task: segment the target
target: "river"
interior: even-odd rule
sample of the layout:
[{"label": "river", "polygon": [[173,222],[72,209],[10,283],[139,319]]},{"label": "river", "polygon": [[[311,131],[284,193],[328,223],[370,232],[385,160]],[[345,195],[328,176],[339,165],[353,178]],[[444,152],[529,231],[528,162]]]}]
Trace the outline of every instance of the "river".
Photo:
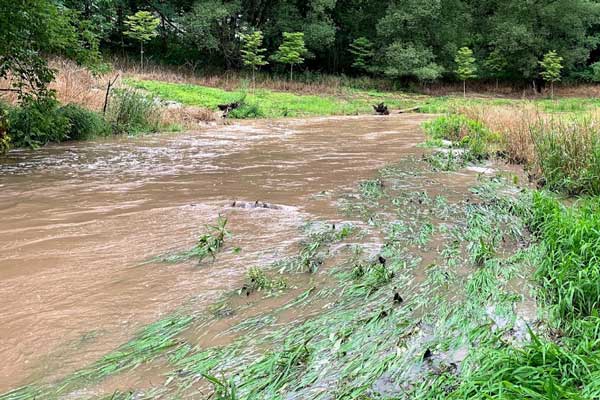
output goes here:
[{"label": "river", "polygon": [[[419,151],[414,146],[423,140],[419,125],[429,117],[422,115],[371,116],[252,121],[205,128],[192,132],[52,145],[36,151],[17,150],[0,160],[0,359],[0,393],[20,385],[65,375],[91,362],[130,338],[138,329],[191,302],[201,307],[214,301],[219,294],[238,286],[249,266],[266,264],[289,253],[301,236],[300,227],[308,220],[342,220],[334,199],[328,193],[355,186],[359,180],[371,177],[378,168]],[[191,248],[204,225],[213,223],[219,215],[227,216],[233,237],[219,260],[199,268],[194,262],[175,265],[146,262],[154,257],[175,250]],[[252,204],[257,201],[273,204],[274,208],[232,207],[233,201]]]}]

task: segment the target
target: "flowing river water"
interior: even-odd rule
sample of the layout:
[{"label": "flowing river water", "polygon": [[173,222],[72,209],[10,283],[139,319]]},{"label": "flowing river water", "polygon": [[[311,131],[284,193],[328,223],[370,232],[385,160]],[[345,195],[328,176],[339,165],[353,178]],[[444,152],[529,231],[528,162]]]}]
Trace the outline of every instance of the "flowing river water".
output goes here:
[{"label": "flowing river water", "polygon": [[[37,151],[14,151],[0,162],[0,360],[0,393],[31,381],[64,375],[93,361],[130,338],[139,329],[188,303],[211,304],[221,292],[238,287],[249,266],[262,265],[288,254],[301,236],[300,227],[308,220],[343,220],[329,192],[355,186],[359,180],[371,177],[377,169],[404,156],[421,152],[414,146],[424,139],[419,125],[429,117],[421,115],[383,117],[369,116],[247,122],[203,129],[195,132],[49,146]],[[241,248],[239,254],[227,250],[215,263],[199,268],[192,262],[178,266],[146,262],[154,257],[170,251],[191,248],[204,225],[213,223],[220,214],[227,216],[233,237],[228,248]],[[274,208],[232,207],[234,201],[252,204],[257,201],[278,205]]]}]

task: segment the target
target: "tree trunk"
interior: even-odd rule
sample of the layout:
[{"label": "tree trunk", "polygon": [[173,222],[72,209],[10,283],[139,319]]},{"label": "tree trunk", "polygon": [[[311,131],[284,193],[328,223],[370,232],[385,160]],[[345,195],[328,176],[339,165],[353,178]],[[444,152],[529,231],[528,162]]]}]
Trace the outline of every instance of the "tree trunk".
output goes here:
[{"label": "tree trunk", "polygon": [[293,64],[290,64],[290,81],[294,80],[293,79]]},{"label": "tree trunk", "polygon": [[255,73],[256,69],[254,66],[252,69],[252,78],[253,90],[253,94],[255,91],[256,86],[255,83]]},{"label": "tree trunk", "polygon": [[463,97],[466,98],[466,80],[463,80]]},{"label": "tree trunk", "polygon": [[551,84],[551,100],[554,100],[554,81],[552,81]]},{"label": "tree trunk", "polygon": [[140,60],[141,72],[143,72],[144,68],[144,52],[143,41],[140,41],[141,46],[140,55]]}]

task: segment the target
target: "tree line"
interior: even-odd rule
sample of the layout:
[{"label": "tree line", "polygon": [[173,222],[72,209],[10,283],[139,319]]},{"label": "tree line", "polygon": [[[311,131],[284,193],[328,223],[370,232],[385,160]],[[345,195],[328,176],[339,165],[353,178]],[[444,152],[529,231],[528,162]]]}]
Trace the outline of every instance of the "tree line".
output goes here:
[{"label": "tree line", "polygon": [[[457,56],[464,47],[470,49],[475,60],[478,79],[527,83],[539,79],[543,70],[540,60],[552,50],[561,60],[562,77],[571,81],[600,81],[600,0],[396,0],[385,2],[370,0],[19,0],[11,2],[0,0],[0,76],[11,75],[21,79],[14,90],[25,93],[43,89],[53,74],[44,64],[43,55],[60,54],[97,67],[102,51],[124,55],[141,50],[142,59],[177,65],[187,65],[191,68],[234,69],[250,66],[253,71],[260,68],[293,72],[294,66],[301,64],[312,71],[383,76],[399,80],[427,82],[459,78]],[[260,60],[248,61],[248,42],[255,42],[253,53]],[[151,23],[150,32],[135,30],[145,23]],[[471,73],[465,80],[476,76]]]}]

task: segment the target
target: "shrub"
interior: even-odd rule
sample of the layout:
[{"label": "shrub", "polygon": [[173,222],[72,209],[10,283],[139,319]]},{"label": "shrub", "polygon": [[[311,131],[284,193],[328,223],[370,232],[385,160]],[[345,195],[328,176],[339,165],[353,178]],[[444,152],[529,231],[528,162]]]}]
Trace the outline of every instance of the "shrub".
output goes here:
[{"label": "shrub", "polygon": [[59,142],[66,139],[70,128],[69,119],[58,110],[58,102],[53,98],[39,98],[34,100],[30,100],[26,102],[19,107],[13,108],[9,113],[10,128],[9,133],[11,137],[13,144],[18,147],[27,147],[36,148],[50,142]]},{"label": "shrub", "polygon": [[10,149],[10,145],[11,139],[9,135],[8,106],[3,103],[0,103],[0,155],[5,154]]},{"label": "shrub", "polygon": [[450,115],[437,118],[424,124],[423,126],[426,132],[434,139],[441,139],[451,141],[468,151],[467,158],[471,160],[479,160],[487,158],[489,154],[490,144],[498,142],[498,137],[490,132],[481,122],[473,120],[461,115]]},{"label": "shrub", "polygon": [[67,134],[69,140],[84,140],[99,136],[108,136],[111,132],[110,125],[106,122],[102,116],[95,112],[87,110],[74,104],[69,104],[60,108],[59,112],[69,120],[70,128]]},{"label": "shrub", "polygon": [[112,124],[113,132],[117,134],[134,134],[148,132],[155,132],[159,130],[161,117],[161,111],[159,107],[152,98],[134,89],[115,91],[112,95],[107,119]]},{"label": "shrub", "polygon": [[251,103],[243,101],[239,107],[231,111],[228,115],[228,117],[238,119],[260,118],[266,116],[256,103]]}]

